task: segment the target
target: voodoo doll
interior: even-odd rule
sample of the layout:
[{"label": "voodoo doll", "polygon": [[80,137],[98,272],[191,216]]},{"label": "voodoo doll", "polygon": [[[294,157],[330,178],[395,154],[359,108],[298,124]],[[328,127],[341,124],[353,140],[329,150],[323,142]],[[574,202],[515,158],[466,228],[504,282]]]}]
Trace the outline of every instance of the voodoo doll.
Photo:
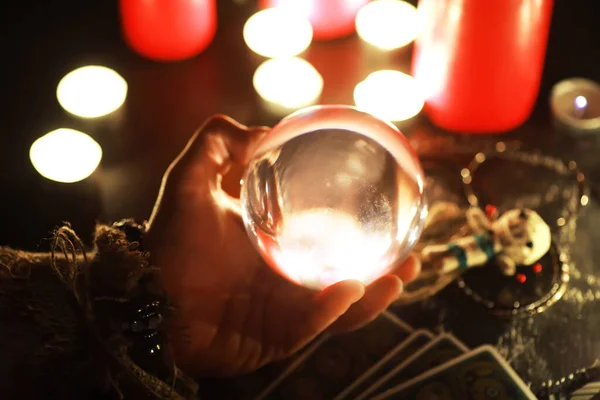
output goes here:
[{"label": "voodoo doll", "polygon": [[[535,211],[528,209],[512,209],[500,215],[495,207],[487,207],[485,211],[477,207],[472,207],[465,211],[452,203],[440,202],[431,208],[419,246],[415,249],[423,265],[421,274],[416,281],[408,285],[405,292],[397,302],[408,303],[421,300],[436,293],[469,268],[480,267],[493,260],[504,275],[515,275],[517,265],[529,266],[535,264],[549,251],[551,244],[551,229]],[[458,232],[448,235],[456,225],[462,225]]]}]

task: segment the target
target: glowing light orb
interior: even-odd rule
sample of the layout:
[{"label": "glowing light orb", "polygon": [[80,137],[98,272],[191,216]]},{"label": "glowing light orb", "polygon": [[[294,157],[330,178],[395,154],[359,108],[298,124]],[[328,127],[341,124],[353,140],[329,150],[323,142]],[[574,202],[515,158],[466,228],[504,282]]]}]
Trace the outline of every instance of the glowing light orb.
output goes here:
[{"label": "glowing light orb", "polygon": [[580,96],[582,95],[575,97],[574,102],[576,108],[580,110],[587,108],[588,102],[585,96]]},{"label": "glowing light orb", "polygon": [[311,44],[313,34],[312,27],[310,23],[306,18],[282,8],[270,8],[258,12],[249,18],[246,23],[243,30],[243,36],[246,43],[249,48],[256,53],[262,56],[270,58],[285,57],[293,57],[303,52]]},{"label": "glowing light orb", "polygon": [[358,13],[356,17],[356,29],[359,36],[365,41],[383,50],[392,50],[405,46],[413,41],[418,36],[421,27],[419,15],[416,8],[410,4],[399,0],[375,0],[365,5]]},{"label": "glowing light orb", "polygon": [[87,134],[71,129],[61,128],[48,133],[35,141],[31,146],[29,154],[32,165],[40,175],[50,180],[65,183],[72,183],[80,181],[90,176],[97,168],[102,158],[102,150],[99,144]]},{"label": "glowing light orb", "polygon": [[56,92],[57,98],[61,106],[67,111],[75,115],[85,118],[94,118],[103,116],[111,113],[121,107],[125,100],[127,95],[128,86],[126,81],[115,71],[106,67],[100,66],[86,66],[74,70],[64,76],[58,84]]},{"label": "glowing light orb", "polygon": [[403,121],[418,115],[424,106],[425,100],[423,91],[415,79],[411,76],[398,71],[388,70],[382,70],[372,73],[355,87],[354,94],[355,103],[358,108],[388,121]]},{"label": "glowing light orb", "polygon": [[261,98],[268,102],[286,109],[288,113],[293,110],[314,104],[319,98],[322,92],[324,82],[322,77],[316,69],[308,62],[299,58],[283,58],[279,59],[271,59],[266,61],[257,68],[253,78],[253,84],[255,89]]},{"label": "glowing light orb", "polygon": [[390,271],[400,261],[405,259],[418,239],[427,214],[427,209],[424,197],[424,175],[418,159],[405,138],[393,125],[349,106],[318,106],[299,111],[284,119],[261,141],[245,172],[241,192],[242,215],[249,237],[265,260],[273,269],[292,282],[317,290],[346,279],[355,279],[367,284]]}]

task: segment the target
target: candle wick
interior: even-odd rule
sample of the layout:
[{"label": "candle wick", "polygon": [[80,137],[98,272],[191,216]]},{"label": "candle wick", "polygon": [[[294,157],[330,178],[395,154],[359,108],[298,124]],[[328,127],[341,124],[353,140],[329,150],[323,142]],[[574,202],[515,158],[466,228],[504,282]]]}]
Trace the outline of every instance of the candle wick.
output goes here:
[{"label": "candle wick", "polygon": [[574,111],[576,118],[583,119],[588,105],[588,102],[585,96],[580,95],[574,98]]}]

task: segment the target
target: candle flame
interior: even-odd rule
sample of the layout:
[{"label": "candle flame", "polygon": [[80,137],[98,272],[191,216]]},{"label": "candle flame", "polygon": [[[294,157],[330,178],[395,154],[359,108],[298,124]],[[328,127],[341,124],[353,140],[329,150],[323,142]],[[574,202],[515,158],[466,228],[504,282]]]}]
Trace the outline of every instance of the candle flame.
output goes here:
[{"label": "candle flame", "polygon": [[249,18],[243,28],[243,37],[248,47],[257,54],[268,58],[289,57],[295,56],[303,52],[308,48],[312,41],[313,33],[312,27],[308,19],[285,8],[270,8],[258,12]]},{"label": "candle flame", "polygon": [[307,61],[303,59],[293,57],[289,58],[270,59],[261,64],[255,72],[253,79],[253,86],[261,98],[281,108],[282,113],[287,114],[294,110],[311,105],[318,101],[323,89],[324,82],[322,77],[316,69]]},{"label": "candle flame", "polygon": [[30,159],[33,166],[39,174],[50,180],[63,183],[72,183],[80,181],[91,175],[99,165],[102,158],[102,149],[98,143],[85,133],[70,129],[62,128],[53,131],[37,139],[30,148]]},{"label": "candle flame", "polygon": [[370,113],[388,121],[403,121],[411,118],[417,115],[423,108],[425,99],[423,91],[413,77],[398,71],[390,70],[380,70],[371,74],[363,81],[356,86],[354,92],[354,99],[357,107],[362,110]]},{"label": "candle flame", "polygon": [[356,17],[356,29],[359,36],[365,41],[385,51],[397,49],[407,45],[413,41],[418,35],[421,29],[420,18],[416,8],[412,5],[403,1],[393,0],[375,0],[365,5],[358,13]]},{"label": "candle flame", "polygon": [[585,96],[580,96],[582,95],[575,97],[574,101],[575,105],[575,106],[578,110],[582,110],[586,108],[588,104],[588,102]]},{"label": "candle flame", "polygon": [[125,101],[127,95],[128,85],[124,78],[119,75],[116,71],[103,66],[90,65],[73,70],[62,78],[57,87],[56,93],[59,104],[67,111],[82,118],[97,118],[111,113],[120,108]]}]

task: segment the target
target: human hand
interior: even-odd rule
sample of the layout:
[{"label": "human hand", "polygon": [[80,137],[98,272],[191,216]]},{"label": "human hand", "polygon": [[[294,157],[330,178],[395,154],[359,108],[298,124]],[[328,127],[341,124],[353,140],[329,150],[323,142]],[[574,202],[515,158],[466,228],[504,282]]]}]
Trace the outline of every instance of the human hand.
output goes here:
[{"label": "human hand", "polygon": [[227,376],[251,371],[265,364],[291,355],[326,329],[337,332],[356,329],[372,320],[387,308],[401,293],[403,281],[412,280],[419,272],[421,264],[412,256],[391,273],[366,286],[357,281],[342,281],[318,292],[294,284],[280,276],[266,265],[248,238],[241,219],[239,201],[222,190],[222,180],[233,164],[246,165],[258,140],[267,132],[268,128],[247,128],[225,116],[214,116],[197,131],[181,154],[166,171],[145,240],[153,264],[161,269],[161,283],[177,309],[171,329],[172,344],[177,365],[190,374]]}]

